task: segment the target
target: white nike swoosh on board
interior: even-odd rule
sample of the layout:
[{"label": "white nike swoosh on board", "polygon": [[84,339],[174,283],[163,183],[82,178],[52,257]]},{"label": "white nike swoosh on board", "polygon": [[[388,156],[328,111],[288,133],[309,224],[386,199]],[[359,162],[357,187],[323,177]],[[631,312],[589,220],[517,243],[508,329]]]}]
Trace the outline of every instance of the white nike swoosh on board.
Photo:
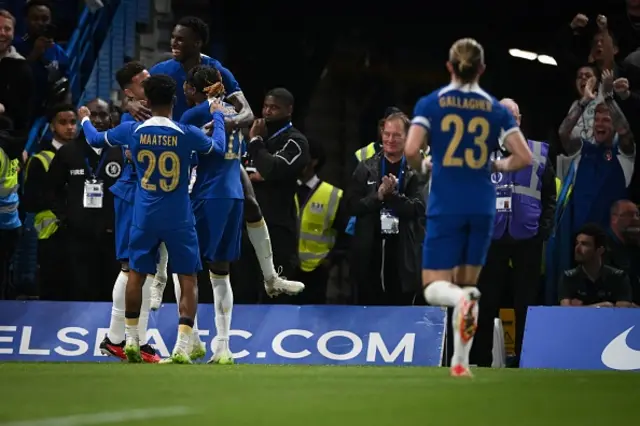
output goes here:
[{"label": "white nike swoosh on board", "polygon": [[640,350],[636,350],[628,346],[627,341],[626,342],[628,334],[632,331],[635,326],[631,326],[612,340],[604,349],[601,356],[601,360],[604,365],[612,369],[627,371],[640,369]]}]

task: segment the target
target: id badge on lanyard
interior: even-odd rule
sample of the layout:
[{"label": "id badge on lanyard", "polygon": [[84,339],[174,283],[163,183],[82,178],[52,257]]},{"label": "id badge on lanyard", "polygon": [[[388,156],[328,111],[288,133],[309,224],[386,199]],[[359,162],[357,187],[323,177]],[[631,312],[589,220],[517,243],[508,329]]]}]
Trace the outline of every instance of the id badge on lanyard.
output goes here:
[{"label": "id badge on lanyard", "polygon": [[[381,233],[384,235],[397,235],[399,232],[399,218],[390,209],[382,208],[380,212]],[[397,188],[399,192],[402,192],[402,185],[406,161],[405,157],[403,157],[400,165],[399,174],[397,182]],[[383,156],[381,167],[381,175],[382,177],[386,176],[386,163]]]},{"label": "id badge on lanyard", "polygon": [[103,186],[104,188],[103,182],[95,179],[85,181],[84,190],[83,204],[84,208],[94,208],[98,209],[103,207],[103,201],[104,195]]},{"label": "id badge on lanyard", "polygon": [[102,180],[97,179],[98,174],[102,168],[107,157],[106,153],[103,154],[95,172],[91,167],[88,158],[85,157],[86,165],[91,178],[85,181],[83,199],[83,207],[86,208],[99,209],[103,207],[104,193],[104,184]]},{"label": "id badge on lanyard", "polygon": [[496,211],[500,213],[510,213],[512,210],[512,199],[513,189],[514,185],[504,185],[496,187]]}]

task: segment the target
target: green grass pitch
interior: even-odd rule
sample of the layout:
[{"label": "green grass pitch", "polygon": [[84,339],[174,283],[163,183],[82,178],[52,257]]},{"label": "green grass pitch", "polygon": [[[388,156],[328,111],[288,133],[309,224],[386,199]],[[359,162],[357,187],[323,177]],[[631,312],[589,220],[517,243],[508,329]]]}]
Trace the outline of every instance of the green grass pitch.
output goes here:
[{"label": "green grass pitch", "polygon": [[445,425],[494,426],[609,425],[622,421],[637,422],[637,408],[640,401],[640,373],[495,369],[475,369],[476,377],[472,379],[450,378],[446,368],[273,366],[246,365],[224,366],[135,365],[115,363],[1,363],[0,368],[0,426],[78,426],[86,424],[145,425],[290,426],[376,426]]}]

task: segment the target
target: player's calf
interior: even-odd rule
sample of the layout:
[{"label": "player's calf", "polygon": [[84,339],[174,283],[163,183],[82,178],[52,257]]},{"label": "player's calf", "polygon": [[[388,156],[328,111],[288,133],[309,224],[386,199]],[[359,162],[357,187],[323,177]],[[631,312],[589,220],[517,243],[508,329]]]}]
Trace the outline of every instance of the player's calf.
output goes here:
[{"label": "player's calf", "polygon": [[208,265],[210,272],[210,278],[213,290],[216,333],[214,348],[214,354],[209,362],[221,364],[233,364],[233,358],[229,346],[229,337],[233,305],[233,292],[230,284],[229,267],[229,262],[210,262]]},{"label": "player's calf", "polygon": [[147,274],[132,270],[129,273],[125,296],[125,323],[126,341],[124,350],[127,358],[130,362],[138,363],[142,361],[140,353],[139,323],[142,300],[142,287]]}]

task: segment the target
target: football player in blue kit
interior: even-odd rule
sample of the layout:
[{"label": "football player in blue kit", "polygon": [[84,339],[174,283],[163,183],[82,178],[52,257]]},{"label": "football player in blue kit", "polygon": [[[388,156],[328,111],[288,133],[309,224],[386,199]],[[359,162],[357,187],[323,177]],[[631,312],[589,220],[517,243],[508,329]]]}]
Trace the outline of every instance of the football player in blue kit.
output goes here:
[{"label": "football player in blue kit", "polygon": [[176,363],[192,363],[188,352],[191,341],[192,329],[197,309],[197,272],[202,269],[194,218],[188,193],[191,152],[223,156],[226,152],[226,142],[221,102],[213,102],[210,107],[214,124],[213,137],[207,137],[199,128],[179,124],[171,120],[175,98],[176,83],[170,76],[159,74],[150,77],[143,82],[144,93],[153,116],[144,122],[126,122],[106,132],[97,132],[88,119],[89,111],[85,108],[80,108],[79,113],[87,140],[93,146],[116,145],[129,147],[140,182],[135,195],[134,210],[129,243],[130,271],[126,289],[125,308],[126,341],[125,354],[130,362],[141,362],[138,329],[143,285],[147,275],[155,273],[159,245],[164,242],[169,252],[169,267],[178,274],[181,287],[180,314],[177,341],[169,361]]},{"label": "football player in blue kit", "polygon": [[[251,225],[247,229],[259,229],[264,222],[249,179],[241,164],[241,159],[245,149],[244,138],[240,130],[236,129],[227,133],[227,151],[224,157],[199,156],[195,183],[191,194],[201,253],[210,271],[214,297],[215,323],[217,332],[213,349],[212,363],[227,364],[234,362],[228,345],[233,297],[229,276],[229,264],[240,257],[242,230],[244,219]],[[188,74],[184,87],[185,96],[188,104],[194,106],[183,114],[180,123],[202,127],[210,121],[209,100],[225,98],[225,89],[221,75],[215,68],[207,66],[195,66]],[[272,296],[280,293],[297,294],[305,288],[302,283],[283,279],[276,273],[270,249],[263,254],[265,244],[271,244],[265,227],[266,235],[260,235],[256,238],[249,237],[259,257],[261,253],[270,262],[260,262],[265,277],[270,278],[265,281],[266,292]],[[225,116],[233,116],[237,114],[235,107],[226,103],[224,111]]]},{"label": "football player in blue kit", "polygon": [[[455,42],[451,48],[446,66],[451,76],[451,83],[420,99],[415,106],[414,115],[405,148],[406,157],[412,166],[426,174],[431,171],[430,191],[427,210],[426,233],[423,249],[423,269],[422,276],[425,299],[432,305],[454,307],[452,322],[454,333],[454,351],[451,363],[451,375],[458,377],[470,377],[469,354],[477,324],[479,292],[475,287],[490,245],[496,209],[510,208],[511,194],[507,191],[498,195],[491,181],[491,173],[516,171],[531,164],[532,154],[511,113],[493,97],[479,87],[479,78],[485,69],[483,48],[476,40],[465,38]],[[499,147],[499,138],[510,153],[508,157],[492,162],[489,155]],[[430,146],[432,159],[423,159],[419,151],[426,141]]]},{"label": "football player in blue kit", "polygon": [[[113,288],[112,297],[113,301],[109,329],[105,338],[100,345],[101,352],[122,359],[127,359],[124,352],[125,338],[125,290],[129,272],[129,233],[133,217],[133,206],[138,180],[133,161],[130,157],[130,151],[123,148],[127,159],[121,175],[117,182],[108,189],[114,194],[116,259],[121,262],[121,272],[117,278]],[[153,282],[158,280],[166,282],[166,268],[167,262],[166,249],[161,244],[160,253],[160,263],[155,275],[147,277],[146,283],[143,287],[143,301],[140,314],[139,325],[139,331],[141,347],[141,354],[143,361],[151,363],[159,362],[160,358],[152,346],[147,343],[147,328],[151,303],[151,291],[154,286]],[[128,63],[122,68],[116,72],[116,80],[127,97],[141,101],[145,101],[142,82],[149,77],[149,73],[141,63],[133,61]],[[122,123],[136,120],[128,113],[124,113],[121,118]]]}]

